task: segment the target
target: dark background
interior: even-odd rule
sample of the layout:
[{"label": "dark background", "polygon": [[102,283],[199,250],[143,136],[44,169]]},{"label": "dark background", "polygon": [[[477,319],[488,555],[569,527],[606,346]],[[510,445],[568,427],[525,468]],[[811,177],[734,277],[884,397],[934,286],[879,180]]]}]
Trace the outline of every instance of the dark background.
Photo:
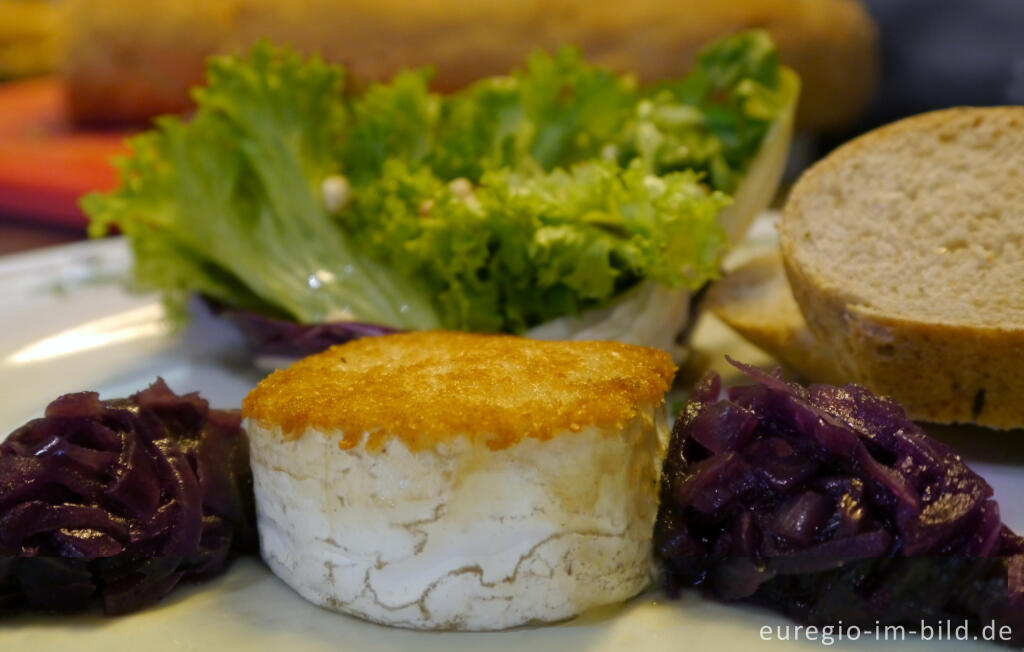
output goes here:
[{"label": "dark background", "polygon": [[882,80],[874,103],[857,129],[863,130],[906,116],[933,109],[959,105],[1024,104],[1024,0],[862,0],[879,25],[882,54]]}]

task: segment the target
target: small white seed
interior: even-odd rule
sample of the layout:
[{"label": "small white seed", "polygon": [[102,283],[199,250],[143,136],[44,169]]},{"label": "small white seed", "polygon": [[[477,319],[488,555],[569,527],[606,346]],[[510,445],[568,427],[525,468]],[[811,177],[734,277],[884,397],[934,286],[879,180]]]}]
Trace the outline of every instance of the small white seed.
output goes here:
[{"label": "small white seed", "polygon": [[465,199],[473,194],[473,185],[466,177],[459,177],[449,182],[448,186],[453,195],[460,198]]},{"label": "small white seed", "polygon": [[325,177],[321,185],[321,191],[323,203],[328,213],[333,214],[337,213],[346,207],[351,198],[351,187],[348,179],[344,176],[337,174],[333,174]]}]

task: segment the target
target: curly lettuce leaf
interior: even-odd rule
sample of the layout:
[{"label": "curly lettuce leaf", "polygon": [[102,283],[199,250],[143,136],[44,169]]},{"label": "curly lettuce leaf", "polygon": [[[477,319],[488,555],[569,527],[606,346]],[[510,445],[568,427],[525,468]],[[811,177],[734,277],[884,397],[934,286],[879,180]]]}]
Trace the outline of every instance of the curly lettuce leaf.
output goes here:
[{"label": "curly lettuce leaf", "polygon": [[402,71],[388,84],[374,84],[361,96],[348,103],[352,120],[346,137],[340,144],[341,169],[356,183],[373,183],[387,160],[397,159],[418,165],[436,149],[434,133],[437,129],[442,107],[441,97],[428,90],[429,75],[427,70]]},{"label": "curly lettuce leaf", "polygon": [[693,71],[683,79],[663,83],[651,91],[646,102],[639,105],[636,119],[626,128],[626,138],[651,168],[660,172],[687,169],[701,171],[711,187],[731,194],[735,191],[774,122],[795,99],[793,88],[783,82],[777,50],[765,31],[751,30],[714,42],[701,51]]},{"label": "curly lettuce leaf", "polygon": [[564,48],[553,55],[538,52],[530,57],[525,67],[506,76],[484,79],[462,91],[442,98],[429,90],[429,72],[424,70],[401,73],[389,84],[378,84],[351,103],[356,125],[342,155],[342,169],[356,180],[376,176],[387,159],[397,158],[414,167],[424,165],[444,180],[464,177],[477,182],[486,171],[501,168],[550,171],[599,158],[613,159],[625,166],[638,157],[649,171],[658,175],[688,169],[697,171],[712,189],[733,193],[773,122],[795,98],[779,76],[782,68],[772,41],[765,31],[753,30],[716,41],[702,50],[693,71],[681,80],[665,82],[650,88],[638,88],[633,80],[587,64],[577,49]]},{"label": "curly lettuce leaf", "polygon": [[135,279],[143,288],[163,290],[172,308],[180,310],[187,295],[197,291],[234,307],[258,310],[308,323],[347,317],[402,328],[425,328],[438,324],[437,314],[424,288],[363,254],[328,216],[318,193],[322,179],[335,169],[335,150],[347,123],[341,95],[341,70],[315,59],[305,60],[296,53],[260,44],[245,61],[230,57],[213,58],[208,65],[208,86],[196,92],[197,112],[188,123],[172,117],[159,120],[156,129],[131,140],[133,155],[119,161],[121,187],[109,195],[92,194],[82,201],[95,235],[116,224],[129,239],[135,252]]},{"label": "curly lettuce leaf", "polygon": [[613,161],[593,162],[541,174],[523,174],[503,168],[485,173],[478,186],[468,189],[446,183],[426,168],[412,169],[396,159],[385,165],[379,182],[355,195],[352,208],[342,216],[348,229],[366,249],[405,276],[421,278],[435,291],[445,327],[474,330],[516,332],[557,317],[575,314],[602,303],[645,278],[670,287],[693,289],[715,275],[723,236],[715,220],[719,210],[730,201],[723,193],[707,193],[692,171],[654,177],[637,161],[624,170]]},{"label": "curly lettuce leaf", "polygon": [[[94,194],[82,201],[95,235],[117,226],[126,234],[136,254],[135,277],[141,287],[162,290],[170,306],[180,308],[188,294],[199,292],[226,306],[307,323],[349,319],[399,328],[449,327],[483,331],[521,332],[545,321],[604,306],[646,280],[673,289],[696,288],[713,276],[725,239],[715,219],[749,166],[772,123],[795,99],[779,80],[780,65],[767,35],[754,31],[723,39],[705,49],[689,77],[650,88],[586,64],[574,49],[532,56],[522,70],[482,81],[445,97],[429,90],[429,71],[408,71],[355,95],[342,93],[343,69],[263,43],[245,58],[221,57],[210,60],[207,86],[196,91],[197,111],[191,119],[161,118],[156,129],[133,140],[133,155],[120,161],[121,187],[108,195]],[[325,179],[344,189],[340,201],[325,201]]]}]

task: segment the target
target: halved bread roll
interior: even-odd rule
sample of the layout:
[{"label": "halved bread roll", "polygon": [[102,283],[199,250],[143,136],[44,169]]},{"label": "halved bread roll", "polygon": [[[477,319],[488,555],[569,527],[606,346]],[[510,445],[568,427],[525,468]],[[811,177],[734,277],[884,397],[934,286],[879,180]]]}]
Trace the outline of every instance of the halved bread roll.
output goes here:
[{"label": "halved bread roll", "polygon": [[436,332],[419,332],[357,340],[303,360],[268,377],[244,399],[243,410],[250,439],[262,554],[273,571],[304,597],[320,605],[380,623],[415,628],[490,630],[568,618],[590,607],[622,601],[645,589],[651,579],[651,535],[657,507],[657,479],[668,429],[663,399],[675,370],[664,351],[608,342],[544,342],[515,337]]},{"label": "halved bread roll", "polygon": [[1024,426],[1024,240],[1024,107],[951,108],[913,117],[876,130],[841,147],[802,176],[790,195],[780,229],[781,248],[791,287],[812,332],[827,349],[846,378],[897,399],[913,418],[939,422],[971,422],[1001,429]]},{"label": "halved bread roll", "polygon": [[780,254],[775,251],[749,261],[711,285],[703,305],[734,330],[806,380],[842,385],[845,381],[837,370],[827,349],[823,347],[809,330],[787,281]]}]

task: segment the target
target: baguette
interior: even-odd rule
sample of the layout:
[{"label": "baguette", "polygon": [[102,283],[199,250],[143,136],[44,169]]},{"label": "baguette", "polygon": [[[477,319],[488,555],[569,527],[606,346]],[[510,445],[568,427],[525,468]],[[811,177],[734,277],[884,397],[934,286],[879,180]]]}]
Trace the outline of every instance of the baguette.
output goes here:
[{"label": "baguette", "polygon": [[620,72],[634,72],[643,83],[686,73],[701,45],[730,32],[756,27],[766,28],[777,42],[782,60],[804,78],[797,125],[811,130],[845,125],[857,116],[873,94],[878,71],[877,34],[870,17],[856,0],[746,0],[739,2],[636,0],[625,5],[571,0],[506,2],[487,0],[472,3],[401,0],[294,0],[285,4],[272,0],[184,0],[154,4],[123,0],[72,0],[69,7],[70,40],[64,70],[71,115],[79,122],[143,121],[161,113],[182,111],[189,106],[188,88],[203,81],[203,59],[213,53],[239,53],[263,37],[345,64],[355,79],[385,80],[404,67],[435,66],[434,86],[440,91],[454,90],[486,75],[503,74],[522,63],[531,51],[576,44],[592,62]]},{"label": "baguette", "polygon": [[788,279],[812,333],[827,347],[846,378],[899,400],[913,418],[937,422],[971,422],[998,429],[1024,426],[1024,250],[1024,107],[949,108],[893,123],[845,144],[803,175],[788,198],[780,228],[780,243]]}]

